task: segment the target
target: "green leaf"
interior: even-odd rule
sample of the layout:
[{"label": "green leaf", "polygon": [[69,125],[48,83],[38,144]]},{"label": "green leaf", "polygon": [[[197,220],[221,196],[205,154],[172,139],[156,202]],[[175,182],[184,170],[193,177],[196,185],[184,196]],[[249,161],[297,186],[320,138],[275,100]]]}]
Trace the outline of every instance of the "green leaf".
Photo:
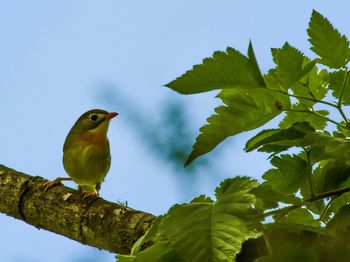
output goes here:
[{"label": "green leaf", "polygon": [[286,242],[288,243],[282,243],[280,244],[278,249],[273,254],[273,256],[269,257],[263,257],[255,261],[256,262],[277,262],[281,261],[286,262],[294,262],[298,261],[303,262],[318,262],[320,261],[318,257],[316,252],[310,248],[304,247],[306,246],[300,243],[299,244],[295,243],[290,243]]},{"label": "green leaf", "polygon": [[350,233],[350,205],[345,205],[337,212],[327,225],[327,231],[331,234],[332,238],[325,240],[322,247],[322,251],[328,251],[329,255],[332,259],[327,261],[350,261],[349,233]]},{"label": "green leaf", "polygon": [[141,250],[145,245],[150,245],[148,244],[154,242],[158,231],[159,226],[162,221],[164,217],[165,216],[158,216],[152,223],[152,225],[148,231],[141,237],[136,241],[131,250],[131,254],[132,256],[136,256]]},{"label": "green leaf", "polygon": [[348,74],[350,73],[344,70],[338,70],[340,71],[335,71],[329,74],[329,89],[333,90],[333,91],[332,95],[339,100],[342,95],[341,102],[344,105],[350,105],[350,82],[348,79]]},{"label": "green leaf", "polygon": [[[237,253],[240,252],[243,242],[251,238],[255,238],[261,235],[260,229],[261,225],[257,217],[257,213],[252,207],[255,201],[254,195],[250,194],[250,190],[258,185],[256,181],[246,177],[236,177],[236,178],[224,180],[216,190],[216,201],[214,202],[203,197],[196,198],[188,204],[176,205],[170,209],[160,225],[155,245],[141,252],[136,258],[142,258],[143,254],[147,254],[149,258],[153,258],[153,252],[152,248],[168,247],[161,252],[164,254],[177,254],[176,261],[204,262],[208,261],[233,261]],[[157,258],[149,261],[171,261],[164,258]]]},{"label": "green leaf", "polygon": [[350,164],[350,140],[342,138],[335,138],[325,133],[310,133],[305,135],[305,139],[312,148],[311,153],[313,163],[319,162],[323,160],[335,159],[345,163]]},{"label": "green leaf", "polygon": [[334,217],[328,224],[327,226],[330,230],[331,232],[344,231],[348,233],[350,232],[350,205],[345,205],[347,206],[342,207],[339,211]]},{"label": "green leaf", "polygon": [[277,208],[278,207],[278,203],[281,202],[288,204],[295,204],[293,205],[301,204],[301,199],[298,198],[291,194],[285,194],[284,192],[280,192],[273,189],[270,184],[264,183],[258,186],[251,191],[256,197],[256,201],[255,206],[257,209],[261,209],[265,210],[268,209]]},{"label": "green leaf", "polygon": [[[277,135],[282,131],[279,129],[265,129],[260,132],[249,140],[248,141],[245,146],[245,150],[248,152],[252,151],[256,149],[265,144],[276,141],[280,141],[281,140],[274,135],[278,134]],[[303,133],[301,137],[305,136],[304,135]]]},{"label": "green leaf", "polygon": [[[286,115],[284,119],[279,124],[280,128],[288,128],[292,126],[296,123],[299,122],[308,122],[311,126],[317,130],[322,130],[326,127],[327,121],[328,120],[319,116],[320,115],[326,117],[330,114],[327,110],[316,110],[315,113],[311,113],[297,112],[290,111],[286,112]],[[291,107],[295,110],[304,110],[303,106],[299,104],[297,104]]]},{"label": "green leaf", "polygon": [[238,262],[246,262],[250,261],[252,262],[261,257],[267,254],[266,242],[265,237],[261,236],[257,238],[252,239],[254,238],[249,239],[243,243],[242,248],[240,252],[236,257],[235,261]]},{"label": "green leaf", "polygon": [[117,255],[117,262],[133,262],[135,261],[135,257],[134,256],[124,255]]},{"label": "green leaf", "polygon": [[248,178],[238,178],[229,179],[222,182],[216,192],[217,201],[212,205],[206,203],[205,205],[192,201],[190,205],[178,206],[169,211],[168,219],[164,222],[162,234],[176,240],[171,244],[176,250],[179,249],[180,253],[189,261],[228,261],[233,260],[236,254],[240,251],[242,243],[248,239],[260,235],[256,228],[258,221],[254,220],[254,213],[252,207],[255,200],[254,196],[248,193],[253,188],[257,186],[257,182]]},{"label": "green leaf", "polygon": [[[322,70],[318,71],[317,67],[313,67],[309,74],[303,78],[301,82],[306,85],[307,89],[309,90],[309,94],[308,95],[317,99],[317,100],[321,100],[325,97],[328,92],[328,88],[329,74],[327,70]],[[295,93],[299,93],[295,90],[294,91]]]},{"label": "green leaf", "polygon": [[341,124],[345,126],[346,126],[346,128],[339,126],[337,126],[337,131],[333,131],[333,133],[332,133],[334,137],[339,138],[343,138],[350,137],[350,125],[349,123],[345,123],[345,121],[342,121]]},{"label": "green leaf", "polygon": [[316,220],[310,212],[305,208],[297,208],[289,212],[286,218],[286,222],[288,223],[292,223],[306,226],[310,227],[314,227],[319,228],[320,226],[320,221]]},{"label": "green leaf", "polygon": [[[323,213],[325,208],[325,201],[322,199],[318,201],[311,202],[307,201],[309,199],[314,197],[315,196],[311,194],[311,190],[309,182],[307,182],[302,185],[300,189],[300,193],[302,196],[305,202],[304,203],[306,208],[313,213],[319,215]],[[323,193],[324,177],[322,173],[323,168],[322,161],[312,172],[311,178],[313,192],[314,194]],[[303,154],[300,155],[306,159],[306,155],[304,151]],[[325,215],[323,215],[323,219],[327,219]]]},{"label": "green leaf", "polygon": [[[276,222],[275,223],[266,225],[265,236],[268,240],[270,245],[270,257],[266,257],[266,259],[261,261],[271,261],[275,262],[280,261],[303,261],[307,262],[312,261],[318,261],[317,256],[318,253],[315,247],[323,236],[327,237],[325,230],[319,227],[311,226],[296,223]],[[300,214],[304,219],[304,221],[309,221],[310,217],[303,210],[295,212]]]},{"label": "green leaf", "polygon": [[338,68],[345,67],[348,61],[349,43],[348,39],[343,35],[338,32],[327,19],[320,14],[314,10],[311,17],[308,30],[309,40],[312,46],[310,49],[320,56],[319,63],[323,64],[331,68]]},{"label": "green leaf", "polygon": [[317,189],[316,193],[321,193],[345,187],[344,183],[350,178],[350,166],[344,162],[339,161],[335,160],[329,160],[323,162],[327,162],[322,165],[322,169],[318,176],[319,177],[313,176],[313,179],[316,183],[317,187],[314,188]]},{"label": "green leaf", "polygon": [[279,80],[279,79],[276,78],[276,69],[270,69],[267,74],[264,75],[264,80],[266,84],[266,86],[270,89],[285,91],[287,90],[284,88]]},{"label": "green leaf", "polygon": [[250,89],[260,87],[265,87],[265,83],[259,69],[251,44],[249,44],[248,53],[248,58],[233,48],[227,48],[226,52],[218,51],[214,53],[212,58],[208,58],[204,59],[202,64],[194,66],[192,70],[188,71],[184,74],[166,85],[168,87],[182,94],[191,94],[205,92],[217,89],[231,89],[236,87]]},{"label": "green leaf", "polygon": [[249,42],[248,51],[248,57],[251,65],[255,72],[255,75],[258,81],[260,86],[266,87],[266,84],[264,80],[263,75],[262,75],[257,61],[256,58],[251,41]]},{"label": "green leaf", "polygon": [[336,197],[332,202],[328,210],[328,212],[330,212],[334,214],[338,213],[341,208],[350,204],[350,192],[346,192],[340,196]]},{"label": "green leaf", "polygon": [[249,140],[246,144],[245,151],[249,152],[258,148],[259,148],[259,151],[267,152],[271,152],[278,153],[288,149],[295,146],[304,146],[308,144],[304,139],[305,135],[309,133],[313,133],[315,131],[313,127],[311,127],[309,123],[305,122],[295,123],[290,127],[286,129],[278,128],[280,129],[274,129],[264,130],[259,133],[254,137]]},{"label": "green leaf", "polygon": [[272,51],[273,59],[277,67],[273,72],[275,76],[279,81],[282,85],[284,89],[288,89],[293,84],[303,77],[306,74],[314,67],[315,63],[313,62],[307,63],[304,67],[305,61],[309,61],[300,51],[292,47],[286,42],[281,49],[273,48]]},{"label": "green leaf", "polygon": [[[275,235],[274,239],[275,238],[278,238],[278,241],[282,241],[282,239],[286,237],[288,238],[284,240],[290,240],[292,241],[297,239],[294,238],[296,235],[298,239],[300,236],[308,236],[317,234],[322,235],[327,235],[327,231],[325,228],[321,227],[317,227],[300,224],[296,223],[286,222],[286,217],[280,221],[279,221],[273,223],[265,224],[265,231],[266,233]],[[285,213],[284,216],[288,216],[288,213]],[[298,242],[301,240],[297,240],[297,241]],[[291,211],[289,208],[289,212]]]},{"label": "green leaf", "polygon": [[261,126],[283,112],[275,105],[278,103],[288,107],[290,102],[288,97],[266,89],[260,88],[256,88],[248,90],[242,89],[224,90],[218,95],[226,105],[215,109],[216,113],[207,119],[208,123],[200,129],[201,133],[197,138],[193,149],[185,165],[191,163],[194,159],[211,151],[220,143],[229,137],[240,133],[246,131],[252,130]]},{"label": "green leaf", "polygon": [[181,255],[176,253],[172,250],[168,248],[165,244],[159,243],[156,244],[146,249],[139,254],[135,256],[131,255],[132,256],[124,255],[118,255],[118,262],[150,262],[148,261],[157,262],[186,262],[186,260],[181,258]]},{"label": "green leaf", "polygon": [[297,99],[297,104],[304,106],[303,110],[304,109],[311,109],[317,102],[317,100],[321,100],[325,97],[328,92],[328,72],[325,70],[318,71],[318,69],[314,66],[308,73],[297,82],[290,87],[293,92],[293,94],[299,96]]},{"label": "green leaf", "polygon": [[284,194],[288,194],[297,192],[307,176],[307,164],[305,160],[296,155],[283,155],[279,156],[272,157],[271,163],[275,168],[267,171],[262,177],[267,181],[265,183],[270,186],[275,190],[279,192],[283,192]]}]

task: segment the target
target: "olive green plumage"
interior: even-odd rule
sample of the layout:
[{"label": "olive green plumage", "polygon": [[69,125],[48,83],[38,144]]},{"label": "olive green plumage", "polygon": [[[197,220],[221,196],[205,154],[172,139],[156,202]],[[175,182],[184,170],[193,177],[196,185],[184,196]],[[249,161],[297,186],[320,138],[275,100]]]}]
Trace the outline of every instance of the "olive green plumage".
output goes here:
[{"label": "olive green plumage", "polygon": [[111,162],[110,148],[107,133],[110,119],[117,115],[117,113],[109,113],[106,111],[98,109],[92,109],[81,115],[71,129],[66,138],[63,149],[63,164],[66,171],[72,180],[77,183],[84,192],[97,193],[100,185],[109,170]]}]

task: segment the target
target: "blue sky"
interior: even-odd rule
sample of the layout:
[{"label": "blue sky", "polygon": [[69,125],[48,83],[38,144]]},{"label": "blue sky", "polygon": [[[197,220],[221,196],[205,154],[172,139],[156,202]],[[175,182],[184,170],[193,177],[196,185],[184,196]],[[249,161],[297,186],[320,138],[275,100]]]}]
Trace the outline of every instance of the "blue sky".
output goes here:
[{"label": "blue sky", "polygon": [[[264,72],[273,65],[269,48],[282,46],[285,41],[298,48],[306,54],[311,55],[307,41],[306,28],[313,8],[327,17],[344,34],[350,36],[350,18],[348,12],[350,5],[349,1],[235,1],[191,1],[187,0],[169,1],[67,1],[0,1],[0,79],[2,122],[0,130],[0,163],[29,174],[42,176],[51,179],[65,174],[61,162],[63,141],[71,126],[82,113],[92,108],[100,108],[121,113],[111,124],[109,135],[111,144],[112,162],[111,170],[102,188],[101,196],[111,201],[127,201],[131,207],[155,214],[165,213],[172,204],[190,199],[201,193],[211,194],[218,182],[223,178],[239,174],[259,177],[268,167],[265,155],[253,153],[247,154],[243,152],[244,141],[254,133],[250,132],[229,140],[208,156],[212,157],[221,150],[220,170],[208,174],[203,171],[200,185],[186,195],[182,195],[174,185],[176,179],[173,168],[154,157],[130,127],[123,111],[117,104],[111,105],[101,98],[100,83],[111,83],[133,101],[137,109],[155,117],[166,99],[179,99],[189,111],[194,130],[198,130],[217,104],[214,92],[192,96],[181,96],[163,86],[217,50],[224,50],[228,45],[245,53],[251,39],[261,68]],[[87,247],[58,235],[35,228],[0,213],[0,261],[115,261],[113,254]]]}]

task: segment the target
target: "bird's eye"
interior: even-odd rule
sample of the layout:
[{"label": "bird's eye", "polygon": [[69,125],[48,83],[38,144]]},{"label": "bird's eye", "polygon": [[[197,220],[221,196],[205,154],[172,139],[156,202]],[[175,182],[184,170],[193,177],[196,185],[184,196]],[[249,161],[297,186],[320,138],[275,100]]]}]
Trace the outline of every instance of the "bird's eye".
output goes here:
[{"label": "bird's eye", "polygon": [[98,117],[96,114],[91,114],[90,116],[90,120],[95,121],[99,118]]}]

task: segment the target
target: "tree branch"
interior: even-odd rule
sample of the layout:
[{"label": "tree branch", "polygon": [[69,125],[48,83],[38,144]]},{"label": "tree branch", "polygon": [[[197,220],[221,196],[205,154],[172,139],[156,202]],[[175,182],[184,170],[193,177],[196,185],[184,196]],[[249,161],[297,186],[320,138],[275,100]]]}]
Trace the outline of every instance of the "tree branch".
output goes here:
[{"label": "tree branch", "polygon": [[113,203],[107,201],[100,198],[96,199],[83,199],[82,195],[79,191],[63,186],[56,186],[44,194],[42,186],[47,180],[37,176],[33,177],[16,171],[0,164],[0,212],[21,220],[40,229],[48,230],[75,240],[83,244],[121,254],[129,254],[132,246],[149,228],[155,216]]}]

